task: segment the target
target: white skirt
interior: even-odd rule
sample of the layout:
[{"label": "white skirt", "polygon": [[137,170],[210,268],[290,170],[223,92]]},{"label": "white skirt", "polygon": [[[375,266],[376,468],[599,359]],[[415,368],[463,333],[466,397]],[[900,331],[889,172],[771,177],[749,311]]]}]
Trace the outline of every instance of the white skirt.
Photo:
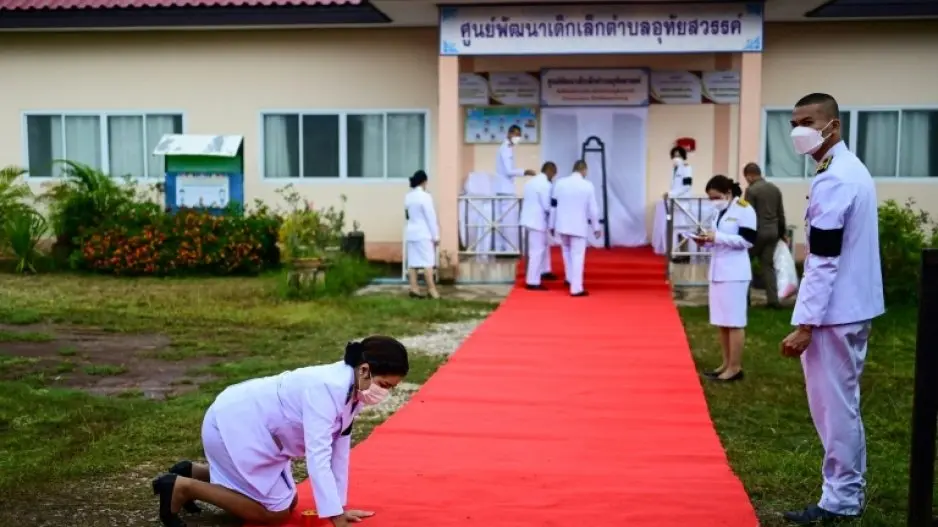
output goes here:
[{"label": "white skirt", "polygon": [[745,328],[747,324],[748,296],[750,281],[726,281],[724,282],[710,282],[709,287],[709,304],[710,324],[718,327],[735,328]]},{"label": "white skirt", "polygon": [[406,257],[407,261],[407,267],[413,269],[423,269],[435,267],[435,247],[432,240],[418,240],[414,241],[407,241],[406,246],[407,253]]}]

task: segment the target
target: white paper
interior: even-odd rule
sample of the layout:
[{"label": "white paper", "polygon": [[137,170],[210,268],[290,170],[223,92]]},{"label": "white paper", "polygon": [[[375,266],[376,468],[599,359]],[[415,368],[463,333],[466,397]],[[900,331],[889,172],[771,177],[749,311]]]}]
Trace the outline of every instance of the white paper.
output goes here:
[{"label": "white paper", "polygon": [[176,185],[176,206],[194,208],[198,207],[217,208],[223,208],[228,205],[230,196],[228,177],[223,175],[203,176],[177,176]]}]

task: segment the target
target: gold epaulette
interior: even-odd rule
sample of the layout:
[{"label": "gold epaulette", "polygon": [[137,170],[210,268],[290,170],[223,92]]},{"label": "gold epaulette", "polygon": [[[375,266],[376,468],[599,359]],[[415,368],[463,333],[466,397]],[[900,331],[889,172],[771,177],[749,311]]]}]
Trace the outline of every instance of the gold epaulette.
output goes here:
[{"label": "gold epaulette", "polygon": [[826,171],[829,167],[831,163],[833,156],[825,158],[822,162],[818,164],[814,175],[818,175]]},{"label": "gold epaulette", "polygon": [[748,207],[749,205],[749,204],[746,200],[742,199],[738,199],[740,200],[737,200],[737,204],[742,207]]}]

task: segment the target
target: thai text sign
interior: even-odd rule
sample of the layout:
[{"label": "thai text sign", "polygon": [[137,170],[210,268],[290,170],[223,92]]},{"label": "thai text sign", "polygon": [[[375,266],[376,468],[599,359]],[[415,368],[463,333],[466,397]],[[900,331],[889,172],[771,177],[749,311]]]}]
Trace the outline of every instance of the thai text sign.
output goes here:
[{"label": "thai text sign", "polygon": [[564,69],[544,69],[541,74],[541,106],[646,106],[649,102],[649,75],[646,69]]},{"label": "thai text sign", "polygon": [[504,6],[493,5],[464,7],[448,6],[440,8],[441,55],[520,55],[638,53],[674,53],[762,51],[763,7],[761,3],[721,4],[607,4]]}]

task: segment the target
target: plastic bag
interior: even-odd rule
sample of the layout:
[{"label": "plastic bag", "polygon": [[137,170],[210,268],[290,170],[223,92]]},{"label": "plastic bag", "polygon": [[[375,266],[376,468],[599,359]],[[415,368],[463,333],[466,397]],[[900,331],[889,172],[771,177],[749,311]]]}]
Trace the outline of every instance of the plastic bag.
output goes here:
[{"label": "plastic bag", "polygon": [[779,299],[787,298],[796,293],[798,289],[798,277],[794,259],[786,243],[780,240],[777,245],[774,252],[773,259],[776,277],[778,295]]}]

